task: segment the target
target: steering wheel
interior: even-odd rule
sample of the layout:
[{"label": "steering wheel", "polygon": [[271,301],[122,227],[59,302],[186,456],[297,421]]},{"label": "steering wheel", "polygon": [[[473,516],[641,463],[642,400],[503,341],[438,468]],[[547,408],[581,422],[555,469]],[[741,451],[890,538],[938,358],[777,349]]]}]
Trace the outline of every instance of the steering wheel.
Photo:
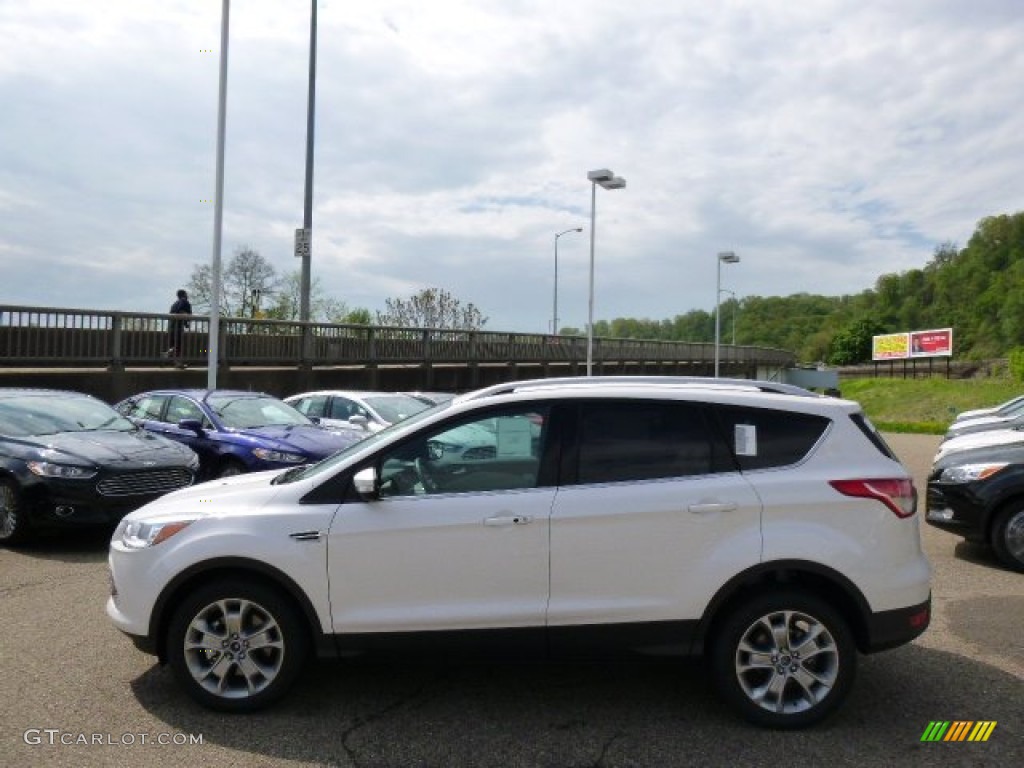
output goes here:
[{"label": "steering wheel", "polygon": [[427,462],[421,457],[417,457],[414,461],[414,467],[418,478],[426,493],[435,493],[440,490],[436,481],[426,466]]}]

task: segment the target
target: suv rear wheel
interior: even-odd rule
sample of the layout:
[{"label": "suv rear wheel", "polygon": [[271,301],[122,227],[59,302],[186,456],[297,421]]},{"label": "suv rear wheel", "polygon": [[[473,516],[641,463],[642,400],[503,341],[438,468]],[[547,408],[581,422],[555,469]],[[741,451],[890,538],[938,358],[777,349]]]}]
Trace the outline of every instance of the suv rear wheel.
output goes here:
[{"label": "suv rear wheel", "polygon": [[167,648],[171,666],[178,680],[192,697],[205,706],[222,711],[242,712],[259,709],[280,698],[293,683],[300,671],[307,653],[308,639],[303,626],[291,604],[276,589],[232,579],[206,586],[187,597],[174,614],[170,625]]},{"label": "suv rear wheel", "polygon": [[855,675],[856,651],[850,630],[841,616],[822,600],[808,593],[789,591],[763,594],[740,606],[725,619],[714,641],[713,661],[715,677],[723,697],[748,720],[759,725],[777,728],[801,728],[817,723],[837,707],[848,693]]}]

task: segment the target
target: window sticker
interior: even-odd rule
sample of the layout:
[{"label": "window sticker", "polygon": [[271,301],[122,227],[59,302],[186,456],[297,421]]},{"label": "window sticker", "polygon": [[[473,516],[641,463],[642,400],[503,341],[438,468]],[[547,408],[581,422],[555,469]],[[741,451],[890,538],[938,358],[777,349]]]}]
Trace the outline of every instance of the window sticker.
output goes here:
[{"label": "window sticker", "polygon": [[749,425],[737,424],[735,427],[734,443],[735,441],[735,451],[738,456],[756,456],[758,452],[757,449],[757,431],[755,425]]},{"label": "window sticker", "polygon": [[497,423],[497,457],[519,457],[531,455],[531,423],[526,418],[500,418]]}]

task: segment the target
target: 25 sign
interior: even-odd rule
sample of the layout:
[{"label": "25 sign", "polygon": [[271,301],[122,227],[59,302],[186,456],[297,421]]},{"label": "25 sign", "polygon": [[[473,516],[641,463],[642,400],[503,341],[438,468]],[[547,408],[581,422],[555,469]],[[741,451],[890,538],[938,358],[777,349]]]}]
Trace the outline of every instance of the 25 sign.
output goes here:
[{"label": "25 sign", "polygon": [[295,235],[294,254],[296,258],[306,258],[310,256],[311,230],[306,228],[300,228],[295,230]]}]

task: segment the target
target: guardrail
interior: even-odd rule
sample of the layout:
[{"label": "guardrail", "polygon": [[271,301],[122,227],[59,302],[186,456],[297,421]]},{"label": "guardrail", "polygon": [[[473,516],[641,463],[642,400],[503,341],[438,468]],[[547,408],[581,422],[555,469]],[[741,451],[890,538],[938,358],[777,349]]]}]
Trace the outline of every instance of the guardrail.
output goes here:
[{"label": "guardrail", "polygon": [[[586,337],[539,334],[406,328],[222,317],[219,322],[218,365],[291,367],[402,365],[579,363],[586,361]],[[47,367],[101,366],[116,369],[160,364],[169,343],[169,324],[174,316],[168,314],[0,305],[0,366]],[[593,349],[594,363],[706,363],[714,360],[714,344],[595,337]],[[783,368],[795,363],[795,355],[784,350],[749,346],[720,345],[720,361],[737,365]],[[184,337],[183,360],[191,364],[203,364],[208,359],[209,316],[193,315]]]}]

